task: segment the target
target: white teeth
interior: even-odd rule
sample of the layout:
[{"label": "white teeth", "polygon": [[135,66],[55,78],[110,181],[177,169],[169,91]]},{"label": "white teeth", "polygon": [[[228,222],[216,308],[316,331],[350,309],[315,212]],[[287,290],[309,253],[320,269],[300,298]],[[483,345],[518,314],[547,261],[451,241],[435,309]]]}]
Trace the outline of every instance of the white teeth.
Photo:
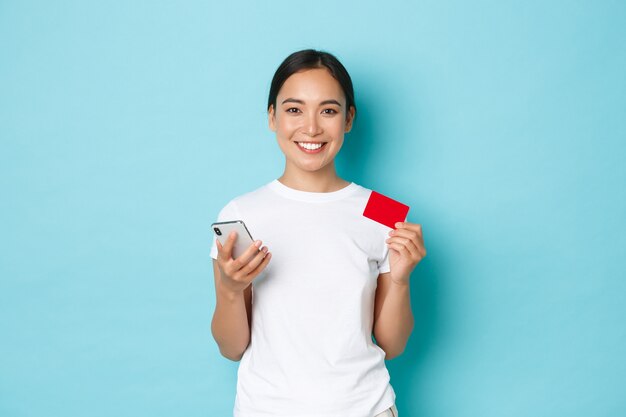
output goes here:
[{"label": "white teeth", "polygon": [[316,150],[322,147],[322,143],[307,143],[299,142],[298,145],[303,148],[309,150]]}]

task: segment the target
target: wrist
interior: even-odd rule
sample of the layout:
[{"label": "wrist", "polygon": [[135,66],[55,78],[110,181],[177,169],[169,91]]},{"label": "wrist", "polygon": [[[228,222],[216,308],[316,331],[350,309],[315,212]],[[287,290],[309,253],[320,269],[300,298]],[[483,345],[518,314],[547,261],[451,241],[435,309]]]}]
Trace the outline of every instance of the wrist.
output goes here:
[{"label": "wrist", "polygon": [[391,278],[391,282],[393,286],[393,287],[400,288],[409,288],[410,286],[408,277],[404,278]]},{"label": "wrist", "polygon": [[243,297],[244,291],[242,290],[232,289],[227,287],[221,284],[217,291],[219,297],[225,300],[230,302],[234,302],[238,300]]}]

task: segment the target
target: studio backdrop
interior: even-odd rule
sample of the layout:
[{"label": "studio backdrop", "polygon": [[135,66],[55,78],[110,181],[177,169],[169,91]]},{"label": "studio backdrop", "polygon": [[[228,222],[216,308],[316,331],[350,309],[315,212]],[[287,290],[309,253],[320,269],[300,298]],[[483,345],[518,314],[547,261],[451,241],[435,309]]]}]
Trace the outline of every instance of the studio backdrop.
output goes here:
[{"label": "studio backdrop", "polygon": [[411,276],[411,296],[416,325],[403,356],[387,361],[400,415],[408,417],[617,417],[626,415],[626,325],[626,47],[626,3],[619,1],[331,1],[301,2],[18,1],[0,0],[0,413],[1,417],[228,416],[232,413],[238,364],[221,357],[210,331],[215,295],[210,255],[211,224],[226,201],[281,176],[284,160],[267,123],[266,104],[270,81],[277,66],[290,52],[310,47],[335,53],[353,76],[359,115],[337,160],[340,176],[410,205],[409,221],[422,224],[428,254]]}]

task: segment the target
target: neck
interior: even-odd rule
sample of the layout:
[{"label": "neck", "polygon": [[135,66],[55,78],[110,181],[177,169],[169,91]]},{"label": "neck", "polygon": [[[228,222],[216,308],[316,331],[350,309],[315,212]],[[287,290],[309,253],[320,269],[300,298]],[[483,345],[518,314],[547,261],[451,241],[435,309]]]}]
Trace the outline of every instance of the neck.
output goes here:
[{"label": "neck", "polygon": [[351,184],[338,176],[333,165],[323,172],[318,171],[314,172],[305,172],[301,171],[295,172],[286,168],[282,176],[278,179],[283,185],[297,190],[309,192],[330,192],[337,191]]}]

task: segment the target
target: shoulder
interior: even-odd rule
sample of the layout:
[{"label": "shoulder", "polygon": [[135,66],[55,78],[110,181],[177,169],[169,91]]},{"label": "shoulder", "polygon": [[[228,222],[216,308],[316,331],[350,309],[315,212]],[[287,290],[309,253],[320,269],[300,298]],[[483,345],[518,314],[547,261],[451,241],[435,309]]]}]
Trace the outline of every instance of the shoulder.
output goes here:
[{"label": "shoulder", "polygon": [[251,191],[241,194],[232,198],[225,204],[221,210],[221,212],[236,213],[240,212],[240,208],[260,203],[259,202],[268,198],[269,191],[268,184],[265,184],[256,188]]},{"label": "shoulder", "polygon": [[272,194],[270,184],[265,184],[256,188],[251,191],[245,193],[235,197],[228,204],[233,204],[237,206],[243,206],[251,204],[256,204],[264,200],[271,198]]},{"label": "shoulder", "polygon": [[355,194],[362,197],[367,197],[371,194],[372,190],[362,185],[352,182],[353,186],[355,189]]},{"label": "shoulder", "polygon": [[354,202],[358,202],[358,204],[364,207],[368,200],[372,192],[372,190],[368,188],[353,182],[350,186],[352,188],[352,192],[350,193],[350,197]]}]

